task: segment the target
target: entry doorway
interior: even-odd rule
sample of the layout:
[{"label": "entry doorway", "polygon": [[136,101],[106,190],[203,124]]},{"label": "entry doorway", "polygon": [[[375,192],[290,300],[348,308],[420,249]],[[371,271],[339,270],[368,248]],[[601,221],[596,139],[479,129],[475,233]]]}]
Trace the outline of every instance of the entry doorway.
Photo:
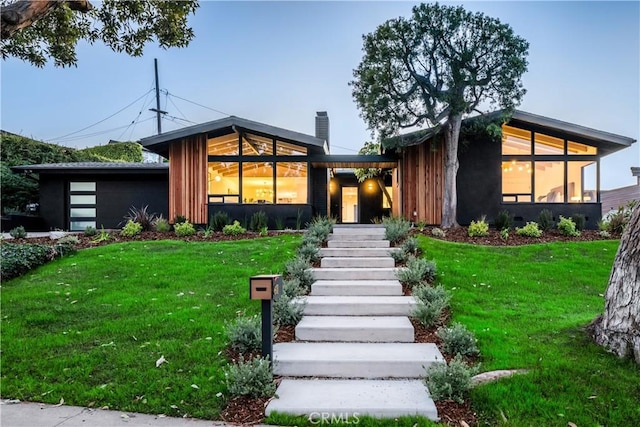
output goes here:
[{"label": "entry doorway", "polygon": [[358,186],[351,187],[345,186],[341,188],[341,215],[342,223],[357,223],[359,218],[358,211]]}]

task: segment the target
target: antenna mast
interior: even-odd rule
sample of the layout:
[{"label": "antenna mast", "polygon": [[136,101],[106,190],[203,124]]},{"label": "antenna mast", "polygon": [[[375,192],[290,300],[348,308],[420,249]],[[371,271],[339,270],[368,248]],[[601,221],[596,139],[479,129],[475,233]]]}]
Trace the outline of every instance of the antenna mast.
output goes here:
[{"label": "antenna mast", "polygon": [[157,58],[154,58],[155,78],[156,105],[156,108],[148,109],[151,111],[156,112],[157,120],[157,131],[158,135],[162,133],[161,126],[161,122],[162,114],[167,114],[167,111],[160,110],[160,95],[159,84],[158,69],[158,65]]}]

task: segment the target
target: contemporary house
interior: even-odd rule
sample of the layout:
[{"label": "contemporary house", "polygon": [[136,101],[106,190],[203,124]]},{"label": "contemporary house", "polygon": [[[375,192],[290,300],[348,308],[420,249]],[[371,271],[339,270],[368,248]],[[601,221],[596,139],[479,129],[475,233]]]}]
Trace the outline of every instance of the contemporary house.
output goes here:
[{"label": "contemporary house", "polygon": [[[305,223],[318,214],[334,216],[339,222],[369,223],[376,218],[392,214],[431,224],[441,223],[444,174],[444,157],[437,130],[426,130],[400,136],[384,143],[384,155],[330,155],[329,120],[326,112],[318,112],[313,136],[232,116],[142,139],[143,147],[168,159],[168,163],[124,164],[79,164],[22,166],[13,169],[40,172],[41,212],[49,228],[82,229],[87,225],[117,227],[130,207],[149,205],[149,211],[161,213],[171,220],[180,214],[197,224],[206,225],[216,211],[226,211],[231,218],[246,222],[256,211],[266,212],[272,228],[279,224],[289,227]],[[535,219],[543,208],[557,215],[569,216],[578,213],[585,215],[587,227],[595,228],[601,215],[600,176],[600,158],[636,142],[630,138],[516,110],[502,129],[502,138],[493,138],[483,133],[467,136],[459,149],[458,194],[458,222],[465,225],[485,214],[490,222],[503,209],[514,215],[516,226]],[[380,178],[357,182],[353,168],[376,168],[382,171]]]}]

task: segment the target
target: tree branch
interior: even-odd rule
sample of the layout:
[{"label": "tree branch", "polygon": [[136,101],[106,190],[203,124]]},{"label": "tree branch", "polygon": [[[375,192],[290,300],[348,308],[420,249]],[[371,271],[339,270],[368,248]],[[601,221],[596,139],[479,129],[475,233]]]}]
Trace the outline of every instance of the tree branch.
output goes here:
[{"label": "tree branch", "polygon": [[88,0],[67,0],[63,1],[49,0],[20,0],[3,7],[0,12],[1,18],[1,25],[0,38],[3,40],[10,38],[18,31],[31,25],[51,12],[65,3],[71,10],[83,12],[88,12],[94,8]]}]

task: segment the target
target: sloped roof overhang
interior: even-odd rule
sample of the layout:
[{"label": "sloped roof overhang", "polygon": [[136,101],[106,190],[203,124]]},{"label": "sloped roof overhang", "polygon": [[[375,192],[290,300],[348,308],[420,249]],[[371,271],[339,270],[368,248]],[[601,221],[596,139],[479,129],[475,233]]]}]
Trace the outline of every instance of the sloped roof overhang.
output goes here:
[{"label": "sloped roof overhang", "polygon": [[391,169],[397,167],[397,160],[395,157],[382,155],[327,155],[319,156],[309,156],[312,167],[317,168],[342,168],[346,169],[357,168],[372,168]]}]

